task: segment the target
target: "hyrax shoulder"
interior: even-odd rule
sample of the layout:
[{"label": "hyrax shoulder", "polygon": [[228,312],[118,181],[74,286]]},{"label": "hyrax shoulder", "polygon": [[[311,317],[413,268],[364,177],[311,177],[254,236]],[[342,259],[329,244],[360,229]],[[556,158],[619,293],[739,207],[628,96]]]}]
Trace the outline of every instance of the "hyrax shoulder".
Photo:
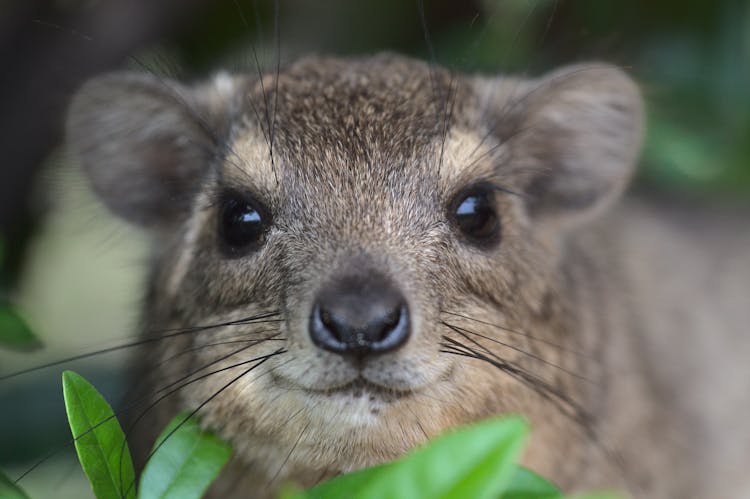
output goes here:
[{"label": "hyrax shoulder", "polygon": [[[603,218],[628,184],[638,156],[643,131],[641,98],[635,84],[620,70],[603,64],[575,65],[536,79],[466,76],[393,54],[359,59],[308,58],[259,79],[248,75],[225,75],[193,87],[143,74],[117,73],[90,81],[73,100],[68,118],[68,139],[100,197],[114,212],[154,233],[155,263],[145,311],[145,336],[166,328],[190,332],[151,342],[143,359],[145,386],[155,393],[176,378],[196,379],[156,406],[150,426],[156,429],[179,408],[198,409],[204,423],[232,442],[236,454],[229,477],[217,485],[216,496],[266,494],[287,478],[309,484],[339,473],[392,459],[448,428],[495,414],[522,413],[536,428],[526,464],[572,490],[587,485],[637,485],[654,497],[690,497],[683,484],[654,483],[672,445],[639,462],[650,449],[639,424],[662,424],[664,416],[641,369],[637,336],[654,334],[631,291],[633,276],[625,251]],[[626,457],[624,465],[612,456],[618,451]],[[631,407],[633,420],[621,417]]]}]

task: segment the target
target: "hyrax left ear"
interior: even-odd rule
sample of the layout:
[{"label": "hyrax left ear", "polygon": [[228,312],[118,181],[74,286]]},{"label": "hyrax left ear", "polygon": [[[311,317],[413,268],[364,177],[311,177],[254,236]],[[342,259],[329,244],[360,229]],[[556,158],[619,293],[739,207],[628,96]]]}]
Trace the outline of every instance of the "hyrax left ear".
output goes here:
[{"label": "hyrax left ear", "polygon": [[121,72],[98,77],[85,84],[74,97],[69,108],[66,127],[68,145],[72,153],[78,157],[96,192],[114,213],[132,222],[148,226],[172,223],[187,212],[192,198],[218,150],[218,143],[226,125],[226,95],[220,95],[220,86],[226,94],[227,84],[193,89],[149,74]]},{"label": "hyrax left ear", "polygon": [[526,184],[529,211],[533,217],[542,222],[565,226],[575,225],[593,217],[618,198],[631,178],[640,151],[643,132],[643,109],[641,95],[635,83],[623,71],[611,66],[598,64],[572,66],[556,72],[530,85],[522,98],[520,132],[512,147],[524,160],[527,175]]}]

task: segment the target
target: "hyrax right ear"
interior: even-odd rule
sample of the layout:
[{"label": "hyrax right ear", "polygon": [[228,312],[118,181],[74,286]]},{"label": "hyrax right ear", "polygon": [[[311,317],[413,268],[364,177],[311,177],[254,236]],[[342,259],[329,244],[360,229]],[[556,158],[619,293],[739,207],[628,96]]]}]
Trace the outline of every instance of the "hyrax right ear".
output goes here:
[{"label": "hyrax right ear", "polygon": [[526,156],[536,161],[536,168],[530,168],[531,175],[526,190],[529,195],[529,210],[537,221],[559,227],[573,227],[594,218],[619,198],[634,172],[641,146],[644,128],[642,99],[638,87],[630,77],[616,67],[603,64],[581,64],[563,68],[539,80],[526,95],[525,117],[518,143]]},{"label": "hyrax right ear", "polygon": [[85,84],[72,99],[67,118],[67,140],[71,151],[78,157],[96,192],[114,213],[132,222],[148,226],[172,223],[188,210],[189,204],[218,149],[218,136],[222,133],[223,107],[215,94],[209,99],[204,94],[211,89],[194,90],[147,74],[121,72],[98,77]]},{"label": "hyrax right ear", "polygon": [[618,68],[604,64],[580,64],[563,68],[537,80],[505,80],[475,80],[480,94],[493,96],[497,102],[489,101],[496,110],[495,122],[502,123],[506,119],[510,124],[501,139],[508,141],[513,159],[505,168],[514,168],[526,197],[528,213],[538,225],[559,230],[567,230],[582,225],[595,218],[618,199],[634,172],[641,146],[644,127],[642,98],[635,82]]}]

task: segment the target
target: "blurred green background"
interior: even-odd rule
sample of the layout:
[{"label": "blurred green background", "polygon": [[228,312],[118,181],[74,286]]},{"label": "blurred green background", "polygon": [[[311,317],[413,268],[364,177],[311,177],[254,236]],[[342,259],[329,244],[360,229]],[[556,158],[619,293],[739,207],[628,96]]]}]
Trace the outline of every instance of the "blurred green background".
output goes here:
[{"label": "blurred green background", "polygon": [[[425,1],[425,18],[437,61],[456,70],[487,73],[510,72],[538,75],[557,66],[584,60],[602,60],[622,65],[641,83],[648,107],[648,136],[636,188],[664,198],[682,198],[705,204],[744,203],[750,199],[750,2],[741,0],[697,1],[505,0],[506,1]],[[32,355],[0,351],[0,376],[43,363],[118,344],[128,338],[137,323],[147,251],[144,235],[110,218],[92,198],[76,168],[59,151],[52,154],[36,177],[29,199],[34,217],[22,237],[6,238],[4,245],[8,257],[0,275],[0,301],[11,302],[46,346]],[[309,52],[355,54],[389,50],[430,58],[416,2],[399,0],[357,1],[281,1],[277,6],[267,1],[208,2],[169,34],[139,48],[123,65],[195,80],[222,68],[255,71],[251,43],[262,65],[271,69],[278,54],[273,34],[277,12],[282,63]],[[0,381],[0,466],[14,477],[69,439],[62,402],[59,366]],[[21,482],[37,497],[82,497],[88,491],[68,448],[37,469]],[[125,351],[66,365],[89,377],[113,402],[122,399],[127,372]],[[57,2],[57,10],[73,13],[95,8],[106,1],[69,1]],[[33,29],[49,29],[58,37],[81,36],[62,25],[36,18]],[[89,43],[107,43],[106,36]]]}]

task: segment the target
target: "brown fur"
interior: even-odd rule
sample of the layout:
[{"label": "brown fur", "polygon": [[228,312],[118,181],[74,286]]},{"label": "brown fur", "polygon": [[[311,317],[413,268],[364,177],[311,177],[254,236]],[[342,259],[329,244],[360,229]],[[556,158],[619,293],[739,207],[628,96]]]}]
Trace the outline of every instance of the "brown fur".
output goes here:
[{"label": "brown fur", "polygon": [[[657,235],[662,229],[647,206],[627,203],[608,211],[630,179],[640,146],[642,114],[638,90],[623,72],[605,65],[574,66],[537,80],[456,76],[412,59],[383,55],[361,59],[308,58],[263,79],[221,75],[214,83],[191,89],[140,75],[121,74],[92,81],[79,92],[70,111],[69,138],[104,201],[118,214],[154,228],[154,264],[143,333],[226,322],[259,313],[278,312],[269,322],[219,327],[157,341],[143,353],[144,385],[151,392],[225,356],[209,370],[284,350],[224,389],[250,365],[237,366],[189,385],[157,406],[146,426],[155,432],[180,408],[195,409],[219,391],[200,411],[203,423],[232,442],[236,456],[212,493],[217,497],[264,497],[286,479],[309,485],[329,476],[392,459],[451,427],[497,414],[520,413],[530,420],[535,432],[524,463],[570,490],[603,486],[623,487],[643,497],[726,497],[699,470],[701,450],[724,451],[708,437],[697,447],[694,432],[711,429],[682,385],[668,385],[686,372],[663,365],[679,336],[698,342],[706,329],[686,316],[702,312],[709,323],[716,314],[707,300],[697,308],[681,303],[679,324],[664,310],[681,302],[657,273],[666,258]],[[345,358],[314,347],[306,330],[314,293],[331,277],[354,267],[384,273],[404,292],[412,315],[412,334],[406,346],[357,366]],[[250,193],[273,213],[273,225],[261,250],[238,259],[223,258],[217,246],[217,194],[227,187]],[[496,184],[503,242],[487,251],[464,243],[451,224],[445,208],[458,190],[481,180]],[[449,353],[451,340],[519,370],[515,375],[488,362]],[[685,237],[685,260],[698,267],[706,258],[689,237],[675,231],[673,241]],[[232,355],[242,345],[218,342],[270,336],[274,338]],[[730,283],[716,277],[718,299]],[[709,367],[698,357],[694,369]],[[747,450],[734,453],[748,463]],[[749,260],[737,253],[736,265]]]}]

